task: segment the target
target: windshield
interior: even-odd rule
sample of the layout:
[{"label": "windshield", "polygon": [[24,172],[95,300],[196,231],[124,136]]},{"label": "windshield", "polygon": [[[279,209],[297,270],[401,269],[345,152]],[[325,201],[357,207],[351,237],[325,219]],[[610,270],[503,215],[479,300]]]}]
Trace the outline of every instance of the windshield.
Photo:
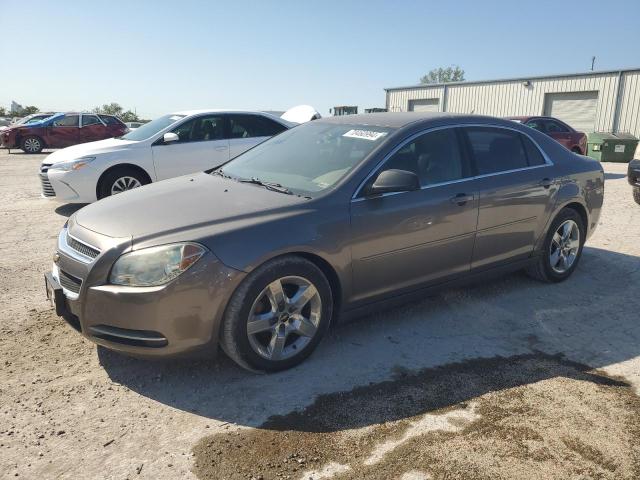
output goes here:
[{"label": "windshield", "polygon": [[143,125],[119,138],[126,140],[130,140],[137,141],[146,140],[167,127],[175,123],[185,117],[185,115],[173,114],[163,116]]},{"label": "windshield", "polygon": [[286,131],[248,151],[225,165],[219,172],[234,178],[247,180],[254,179],[280,185],[300,195],[310,196],[333,186],[356,166],[376,147],[381,144],[392,129],[365,125],[340,125],[311,122]]}]

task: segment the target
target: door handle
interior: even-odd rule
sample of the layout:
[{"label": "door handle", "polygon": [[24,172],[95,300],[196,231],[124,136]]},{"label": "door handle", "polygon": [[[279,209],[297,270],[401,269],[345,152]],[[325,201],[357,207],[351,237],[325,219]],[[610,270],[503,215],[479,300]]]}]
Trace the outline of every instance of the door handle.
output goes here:
[{"label": "door handle", "polygon": [[553,183],[551,179],[547,178],[545,178],[539,182],[539,185],[545,188],[546,189],[550,188],[550,187]]},{"label": "door handle", "polygon": [[460,193],[451,198],[450,197],[450,202],[462,206],[468,202],[474,200],[474,196],[462,193]]}]

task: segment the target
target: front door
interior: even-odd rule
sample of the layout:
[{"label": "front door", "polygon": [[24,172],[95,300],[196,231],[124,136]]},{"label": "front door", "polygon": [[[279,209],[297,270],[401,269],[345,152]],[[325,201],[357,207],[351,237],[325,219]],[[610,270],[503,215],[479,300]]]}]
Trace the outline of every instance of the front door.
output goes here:
[{"label": "front door", "polygon": [[469,163],[459,147],[459,134],[454,127],[425,133],[403,144],[370,179],[371,183],[380,172],[389,169],[409,170],[419,174],[421,190],[368,197],[361,193],[351,202],[352,229],[354,241],[352,249],[354,284],[354,302],[384,295],[398,289],[415,287],[428,283],[434,283],[457,277],[469,271],[474,241],[478,211],[477,187]]},{"label": "front door", "polygon": [[225,116],[218,114],[207,114],[187,120],[171,131],[179,136],[179,141],[164,144],[162,138],[152,146],[152,151],[154,163],[158,180],[184,175],[217,167],[229,160],[229,141],[225,133]]},{"label": "front door", "polygon": [[466,127],[465,131],[474,157],[478,175],[477,179],[480,196],[477,231],[472,263],[472,268],[480,268],[528,257],[531,253],[538,238],[542,233],[551,212],[553,196],[557,188],[552,175],[552,167],[546,160],[539,149],[527,136],[513,130],[497,127]]},{"label": "front door", "polygon": [[80,143],[79,122],[80,116],[77,114],[67,114],[62,117],[54,121],[51,126],[47,127],[47,138],[46,143],[49,148],[63,148]]}]

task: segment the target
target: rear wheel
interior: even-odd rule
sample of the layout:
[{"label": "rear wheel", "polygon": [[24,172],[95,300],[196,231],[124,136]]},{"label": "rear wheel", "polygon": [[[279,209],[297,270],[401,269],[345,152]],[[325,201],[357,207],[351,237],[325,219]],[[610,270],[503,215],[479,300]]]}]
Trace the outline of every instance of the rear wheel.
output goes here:
[{"label": "rear wheel", "polygon": [[98,199],[100,199],[142,186],[150,183],[149,177],[134,168],[126,167],[122,167],[107,172],[100,181],[98,189]]},{"label": "rear wheel", "polygon": [[31,154],[35,154],[39,153],[43,150],[44,146],[43,140],[36,136],[27,136],[22,139],[21,144],[21,149],[26,153]]},{"label": "rear wheel", "polygon": [[633,190],[633,197],[636,203],[640,205],[640,187],[634,187]]},{"label": "rear wheel", "polygon": [[311,262],[297,256],[286,256],[266,263],[247,276],[232,297],[225,313],[220,340],[222,348],[229,357],[245,368],[272,371],[287,369],[300,363],[313,352],[328,328],[333,310],[333,299],[329,283],[320,269]]},{"label": "rear wheel", "polygon": [[539,280],[547,282],[559,282],[565,280],[573,273],[580,259],[586,235],[585,227],[581,217],[574,209],[564,208],[553,220],[545,238],[543,251],[537,262],[526,270],[529,275]]}]

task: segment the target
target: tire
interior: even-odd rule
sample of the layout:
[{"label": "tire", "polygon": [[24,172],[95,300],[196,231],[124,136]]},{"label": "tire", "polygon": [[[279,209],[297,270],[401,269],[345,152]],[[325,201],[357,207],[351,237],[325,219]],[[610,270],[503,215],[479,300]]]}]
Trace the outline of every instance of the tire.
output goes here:
[{"label": "tire", "polygon": [[37,154],[41,152],[44,147],[44,143],[40,137],[31,135],[33,136],[27,136],[22,139],[20,144],[20,148],[26,153],[31,154]]},{"label": "tire", "polygon": [[633,197],[636,203],[640,205],[640,187],[634,187],[633,190]]},{"label": "tire", "polygon": [[[231,359],[246,369],[273,372],[290,368],[302,362],[313,352],[329,327],[333,313],[333,294],[327,278],[315,264],[297,256],[284,256],[265,263],[247,276],[232,296],[226,309],[221,328],[220,343],[223,350]],[[283,296],[279,307],[273,306],[278,282],[282,287]],[[304,307],[297,310],[292,301],[303,292],[310,292],[298,303]],[[250,317],[257,318],[261,318],[256,322],[249,322]],[[254,334],[249,331],[249,323],[253,324]],[[296,331],[305,331],[304,336]],[[316,289],[309,289],[308,284]]]},{"label": "tire", "polygon": [[[569,278],[578,265],[586,238],[586,230],[581,216],[574,210],[570,208],[565,208],[560,211],[551,224],[545,236],[543,249],[541,254],[536,263],[526,269],[527,274],[536,279],[544,282],[551,283],[561,282]],[[562,258],[564,250],[558,246],[556,234],[562,225],[564,231],[566,225],[575,226],[579,235],[577,239],[571,234],[569,240],[565,245],[568,250],[572,246],[570,253],[575,247],[575,256],[571,258],[571,254],[563,255],[568,259],[573,258],[568,267],[563,269],[567,264],[563,265]],[[554,266],[554,261],[557,257],[558,259]]]},{"label": "tire", "polygon": [[129,167],[121,167],[109,171],[100,179],[97,191],[97,197],[100,199],[151,183],[149,178],[146,174],[142,174],[139,170]]}]

